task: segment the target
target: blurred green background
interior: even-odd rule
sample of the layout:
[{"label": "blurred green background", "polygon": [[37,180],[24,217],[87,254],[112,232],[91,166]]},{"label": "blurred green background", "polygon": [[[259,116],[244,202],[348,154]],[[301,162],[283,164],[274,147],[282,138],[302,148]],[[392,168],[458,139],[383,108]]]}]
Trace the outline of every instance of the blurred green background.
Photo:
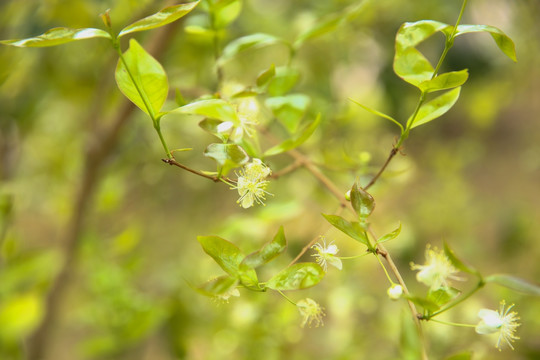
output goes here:
[{"label": "blurred green background", "polygon": [[[267,206],[244,209],[236,204],[237,192],[162,163],[163,150],[142,111],[133,111],[94,176],[82,213],[75,260],[68,263],[69,276],[55,324],[48,334],[45,359],[266,359],[415,359],[406,349],[409,341],[406,303],[389,301],[385,294],[388,284],[376,261],[371,257],[345,262],[343,271],[331,271],[318,287],[288,294],[295,300],[311,297],[326,307],[325,327],[301,329],[298,310],[275,293],[241,292],[241,296],[222,305],[193,291],[189,284],[199,284],[223,273],[199,246],[196,235],[219,235],[249,252],[257,249],[283,225],[289,245],[286,255],[264,268],[268,275],[286,266],[311,239],[322,234],[336,243],[343,257],[363,253],[363,247],[327,225],[320,213],[335,213],[340,204],[303,168],[270,183]],[[540,278],[540,121],[540,42],[540,3],[533,0],[471,0],[462,22],[496,25],[516,42],[518,64],[501,54],[487,33],[458,37],[443,70],[469,69],[470,76],[455,107],[442,118],[414,130],[404,149],[372,191],[378,205],[371,221],[378,235],[403,224],[402,236],[387,245],[413,292],[424,293],[426,287],[417,283],[408,263],[423,263],[425,244],[441,247],[443,240],[484,274],[510,273],[537,283]],[[115,121],[125,102],[114,83],[115,56],[107,41],[96,39],[43,49],[0,48],[0,359],[24,359],[29,337],[44,318],[44,301],[69,252],[65,243],[74,233],[81,188],[89,181],[86,154]],[[407,118],[417,100],[416,90],[392,74],[393,40],[402,22],[431,19],[454,24],[461,1],[335,0],[245,0],[240,17],[229,28],[221,44],[250,33],[265,32],[291,40],[310,25],[353,4],[363,4],[358,16],[330,33],[305,44],[292,63],[302,76],[294,90],[312,97],[308,118],[321,111],[324,123],[302,149],[345,192],[358,177],[364,185],[384,161],[398,132],[389,122],[376,118],[349,101],[348,97],[401,119]],[[475,359],[540,359],[540,305],[537,299],[491,285],[443,318],[454,322],[476,323],[479,308],[497,308],[501,298],[516,305],[522,321],[514,351],[496,351],[493,338],[478,335],[472,330],[427,323],[430,358],[441,359],[464,350],[474,350]],[[0,39],[32,37],[54,27],[103,27],[98,15],[109,8],[116,30],[165,6],[163,1],[103,0],[5,0],[0,3]],[[171,89],[179,89],[188,101],[217,90],[211,39],[184,31],[184,26],[204,23],[206,14],[199,8],[182,20],[160,59],[167,72]],[[172,148],[193,147],[193,151],[176,154],[179,161],[194,168],[214,171],[214,162],[201,154],[213,138],[198,127],[199,118],[175,115],[163,119],[163,130]],[[250,85],[269,64],[286,65],[288,52],[280,44],[247,53],[224,65],[225,82]],[[423,44],[421,49],[434,61],[444,46],[441,34]],[[267,160],[274,172],[292,163],[286,154]],[[152,31],[134,35],[146,47],[152,46]],[[171,92],[169,108],[176,106]],[[473,281],[457,284],[466,289]]]}]

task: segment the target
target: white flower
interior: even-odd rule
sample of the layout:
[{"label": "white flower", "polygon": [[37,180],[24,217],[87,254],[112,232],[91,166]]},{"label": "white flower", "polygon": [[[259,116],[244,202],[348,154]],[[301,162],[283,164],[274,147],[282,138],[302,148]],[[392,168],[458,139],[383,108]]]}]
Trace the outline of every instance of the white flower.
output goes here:
[{"label": "white flower", "polygon": [[430,286],[430,290],[436,290],[442,288],[446,288],[449,286],[448,279],[463,280],[455,275],[458,271],[452,264],[442,250],[440,252],[437,248],[431,249],[430,245],[427,245],[425,254],[426,260],[426,265],[418,265],[411,262],[411,270],[420,270],[416,277],[418,281],[423,283],[428,286]]},{"label": "white flower", "polygon": [[393,284],[389,289],[388,287],[387,293],[390,299],[392,300],[396,300],[398,299],[402,296],[403,292],[403,288],[401,285],[397,284]]},{"label": "white flower", "polygon": [[505,311],[505,300],[501,301],[499,311],[485,309],[481,309],[478,314],[481,320],[475,329],[478,334],[487,334],[498,333],[498,339],[495,346],[501,351],[501,342],[504,340],[513,350],[514,348],[511,343],[518,339],[514,334],[517,329],[521,324],[516,321],[520,319],[514,311],[510,312],[514,304],[510,305]]},{"label": "white flower", "polygon": [[303,327],[307,324],[310,328],[312,324],[316,327],[323,325],[322,317],[325,315],[324,310],[319,304],[310,298],[305,299],[301,300],[296,304],[299,311],[303,318],[302,322],[301,327]]},{"label": "white flower", "polygon": [[325,272],[327,271],[327,263],[335,267],[340,270],[342,269],[342,260],[335,256],[339,250],[337,246],[331,242],[327,247],[325,240],[323,239],[323,244],[317,243],[311,247],[317,251],[317,254],[313,254],[316,258],[316,262],[321,265]]},{"label": "white flower", "polygon": [[237,173],[238,179],[236,184],[232,189],[237,189],[240,196],[237,202],[244,208],[249,208],[255,203],[264,205],[265,195],[269,193],[265,190],[269,182],[265,178],[271,174],[271,170],[259,159],[253,159],[252,163],[247,164],[244,168]]}]

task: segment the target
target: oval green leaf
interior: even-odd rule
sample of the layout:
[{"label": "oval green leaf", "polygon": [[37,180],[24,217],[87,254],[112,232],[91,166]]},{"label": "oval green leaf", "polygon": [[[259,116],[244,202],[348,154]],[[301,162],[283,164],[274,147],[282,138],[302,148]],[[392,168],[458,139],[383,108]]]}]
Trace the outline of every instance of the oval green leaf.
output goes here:
[{"label": "oval green leaf", "polygon": [[330,215],[322,214],[325,219],[332,225],[352,238],[368,246],[370,246],[367,237],[366,239],[365,231],[359,224],[358,222],[352,222],[352,223],[337,215]]},{"label": "oval green leaf", "polygon": [[358,187],[355,182],[352,187],[350,195],[351,199],[351,204],[359,217],[360,219],[366,219],[373,211],[375,207],[375,202],[373,197],[366,191],[362,188]]},{"label": "oval green leaf", "polygon": [[[460,94],[461,86],[454,89],[449,91],[422,105],[414,121],[410,127],[411,129],[429,122],[441,116],[447,112],[457,101]],[[408,123],[413,119],[409,118]]]},{"label": "oval green leaf", "polygon": [[271,97],[265,100],[265,105],[271,109],[274,115],[285,127],[289,133],[294,134],[297,130],[298,126],[308,107],[311,101],[310,97],[304,94],[289,94],[284,96]]},{"label": "oval green leaf", "polygon": [[401,227],[401,223],[400,223],[398,228],[389,233],[384,235],[378,239],[376,243],[382,243],[395,239],[400,234],[402,226]]},{"label": "oval green leaf", "polygon": [[168,83],[166,74],[161,64],[142,48],[135,39],[131,39],[129,48],[118,61],[115,75],[117,84],[121,92],[138,107],[154,119],[166,100],[168,93]]},{"label": "oval green leaf", "polygon": [[89,28],[81,29],[73,29],[62,27],[57,27],[49,30],[43,34],[38,36],[24,39],[6,40],[0,41],[1,44],[20,47],[46,47],[59,45],[70,42],[80,40],[99,37],[106,38],[111,38],[110,34],[100,29]]},{"label": "oval green leaf", "polygon": [[227,144],[213,143],[206,148],[204,152],[204,156],[214,159],[222,168],[222,174],[226,174],[230,169],[234,168],[239,167],[245,164],[249,161],[249,156],[241,146],[236,144]]},{"label": "oval green leaf", "polygon": [[398,121],[391,117],[385,114],[373,109],[366,106],[350,98],[348,99],[365,110],[373,114],[386,119],[397,125],[402,131],[403,132],[404,130],[402,125]]},{"label": "oval green leaf", "polygon": [[487,25],[459,25],[455,36],[457,36],[468,33],[481,32],[488,32],[492,37],[499,48],[502,52],[515,62],[517,62],[516,52],[515,49],[515,45],[511,38],[508,36],[501,30],[495,27]]},{"label": "oval green leaf", "polygon": [[295,148],[299,146],[309,139],[309,138],[317,128],[320,123],[320,114],[318,114],[315,120],[308,124],[304,129],[300,131],[299,135],[291,139],[286,140],[280,144],[277,145],[267,150],[264,154],[266,156],[271,156],[279,154],[290,150]]},{"label": "oval green leaf", "polygon": [[241,52],[251,49],[259,48],[276,44],[281,43],[285,43],[285,41],[272,35],[261,33],[256,33],[250,35],[244,36],[236,39],[227,44],[223,50],[222,54],[218,62],[221,65],[228,61],[234,57]]},{"label": "oval green leaf", "polygon": [[229,102],[221,99],[208,99],[206,100],[200,100],[169,111],[168,113],[177,113],[197,115],[201,115],[210,118],[226,121],[230,121],[237,125],[239,121],[235,109]]},{"label": "oval green leaf", "polygon": [[190,12],[199,4],[199,0],[193,2],[171,6],[165,8],[154,14],[137,21],[121,30],[118,36],[119,38],[127,34],[135,32],[148,30],[160,27],[166,25],[179,19]]},{"label": "oval green leaf", "polygon": [[274,276],[266,283],[267,287],[271,289],[284,291],[287,290],[295,290],[309,288],[319,283],[326,274],[320,265],[316,263],[297,263],[285,269]]},{"label": "oval green leaf", "polygon": [[511,275],[501,274],[495,274],[489,276],[485,278],[485,282],[489,282],[494,283],[513,290],[522,293],[535,296],[540,296],[540,286],[536,284],[533,284],[525,280]]},{"label": "oval green leaf", "polygon": [[445,241],[444,243],[444,252],[447,257],[455,268],[464,272],[476,275],[480,277],[481,277],[479,272],[474,268],[468,265],[467,265],[456,256],[454,252],[448,245]]},{"label": "oval green leaf", "polygon": [[226,240],[216,236],[198,236],[197,239],[206,253],[213,258],[222,269],[230,275],[237,277],[239,276],[239,265],[245,257],[237,246]]},{"label": "oval green leaf", "polygon": [[467,81],[468,77],[468,70],[464,68],[464,70],[445,73],[441,74],[430,80],[420,83],[418,87],[422,91],[427,93],[437,91],[455,88],[455,87],[463,85]]},{"label": "oval green leaf", "polygon": [[271,241],[266,244],[259,250],[246,256],[242,263],[252,268],[255,268],[267,263],[272,260],[280,254],[286,249],[287,245],[286,238],[285,238],[283,226],[281,226],[277,233]]},{"label": "oval green leaf", "polygon": [[194,289],[200,293],[207,296],[213,297],[226,294],[232,290],[237,286],[238,282],[238,278],[229,276],[222,276],[215,279],[211,280]]}]

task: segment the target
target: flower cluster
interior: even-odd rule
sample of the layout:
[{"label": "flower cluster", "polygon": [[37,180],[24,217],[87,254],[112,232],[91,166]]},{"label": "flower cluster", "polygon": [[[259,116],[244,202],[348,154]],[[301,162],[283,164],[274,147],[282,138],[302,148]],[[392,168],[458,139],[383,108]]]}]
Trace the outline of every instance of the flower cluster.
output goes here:
[{"label": "flower cluster", "polygon": [[316,250],[318,254],[313,254],[312,256],[316,257],[316,262],[323,268],[326,273],[327,270],[327,263],[335,267],[340,270],[342,269],[342,263],[341,259],[335,256],[339,251],[338,247],[331,242],[327,247],[325,240],[322,238],[322,244],[317,243],[311,247]]},{"label": "flower cluster", "polygon": [[463,280],[455,275],[458,271],[453,265],[443,251],[436,248],[432,248],[428,245],[425,252],[426,261],[426,265],[418,265],[411,262],[411,270],[420,270],[416,277],[419,282],[421,282],[430,287],[432,291],[442,288],[447,288],[449,285],[448,279],[459,280]]},{"label": "flower cluster", "polygon": [[514,348],[511,343],[518,339],[514,334],[517,328],[521,325],[518,321],[520,319],[517,313],[513,311],[509,311],[513,308],[513,304],[506,308],[505,300],[501,301],[499,311],[487,309],[481,309],[478,314],[481,320],[475,329],[478,334],[487,334],[498,333],[498,339],[496,345],[500,352],[502,343],[506,343],[512,350]]},{"label": "flower cluster", "polygon": [[255,203],[264,205],[265,195],[269,193],[265,190],[269,182],[265,179],[271,174],[271,170],[259,159],[253,159],[252,162],[244,166],[244,168],[237,173],[238,179],[236,184],[232,189],[237,189],[240,196],[237,202],[244,208],[248,208],[254,205]]},{"label": "flower cluster", "polygon": [[315,328],[324,324],[322,319],[325,314],[323,308],[316,302],[310,298],[306,298],[299,301],[296,305],[300,313],[303,318],[301,326],[302,328],[307,324],[310,328],[314,324]]}]

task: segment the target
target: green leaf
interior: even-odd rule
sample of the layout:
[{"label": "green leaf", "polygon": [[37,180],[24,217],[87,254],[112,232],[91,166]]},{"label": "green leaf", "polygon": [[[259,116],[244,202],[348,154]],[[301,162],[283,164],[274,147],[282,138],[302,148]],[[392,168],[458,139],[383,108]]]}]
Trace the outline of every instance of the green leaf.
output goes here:
[{"label": "green leaf", "polygon": [[320,114],[318,114],[315,120],[309,124],[301,131],[298,136],[292,139],[285,140],[285,141],[267,150],[264,154],[264,156],[271,156],[279,154],[288,151],[297,147],[304,143],[313,133],[320,124]]},{"label": "green leaf", "polygon": [[352,187],[350,195],[351,199],[351,204],[359,217],[362,219],[366,219],[373,211],[375,207],[375,202],[372,196],[366,191],[360,187],[359,188],[355,182]]},{"label": "green leaf", "polygon": [[44,305],[42,300],[38,294],[34,293],[27,293],[29,294],[13,295],[7,298],[3,298],[0,307],[0,343],[5,344],[11,344],[20,343],[26,337],[32,333],[42,320],[44,313]]},{"label": "green leaf", "polygon": [[262,87],[268,84],[273,77],[274,77],[276,73],[275,66],[273,63],[270,67],[259,74],[256,80],[256,83],[258,87]]},{"label": "green leaf", "polygon": [[445,241],[444,244],[444,252],[447,257],[455,268],[461,271],[479,276],[480,276],[479,272],[474,268],[470,266],[467,265],[456,256],[454,252],[448,245]]},{"label": "green leaf", "polygon": [[110,39],[112,37],[107,32],[100,29],[89,28],[79,29],[73,29],[62,27],[57,27],[49,30],[43,34],[38,36],[24,39],[4,40],[0,41],[1,44],[20,47],[42,47],[55,46],[74,41],[92,38],[101,37]]},{"label": "green leaf", "polygon": [[214,26],[218,29],[224,28],[234,21],[239,15],[241,11],[242,7],[242,0],[217,0],[213,5],[211,10],[213,14]]},{"label": "green leaf", "polygon": [[234,40],[226,45],[219,60],[218,59],[218,64],[222,65],[234,57],[241,52],[252,49],[260,48],[280,43],[285,43],[285,41],[274,36],[268,34],[260,33],[257,33],[245,36],[244,36]]},{"label": "green leaf", "polygon": [[310,103],[310,97],[304,94],[290,94],[283,96],[271,97],[266,99],[265,105],[271,109],[274,115],[285,127],[293,135],[297,130],[298,126]]},{"label": "green leaf", "polygon": [[468,77],[468,70],[464,68],[464,70],[445,73],[441,74],[430,80],[420,83],[418,87],[422,91],[427,93],[437,91],[449,89],[457,87],[463,85],[467,81]]},{"label": "green leaf", "polygon": [[204,152],[204,156],[214,159],[222,168],[222,174],[226,174],[230,169],[242,166],[249,161],[249,157],[242,147],[236,144],[213,143],[206,148]]},{"label": "green leaf", "polygon": [[370,246],[367,237],[366,239],[365,231],[358,222],[352,222],[352,223],[337,215],[330,215],[322,214],[325,219],[332,225],[352,238],[368,246]]},{"label": "green leaf", "polygon": [[428,300],[436,304],[440,307],[449,302],[455,298],[460,294],[459,290],[452,288],[441,288],[436,290],[428,292],[427,300]]},{"label": "green leaf", "polygon": [[233,128],[233,123],[229,121],[224,122],[220,120],[210,118],[206,118],[199,123],[200,127],[211,134],[214,135],[224,142],[227,141]]},{"label": "green leaf", "polygon": [[239,276],[239,265],[245,257],[237,246],[226,240],[216,236],[198,236],[197,239],[203,248],[204,251],[215,260],[222,269],[230,275],[235,277]]},{"label": "green leaf", "polygon": [[118,61],[115,75],[117,84],[121,92],[138,107],[154,119],[166,100],[168,93],[168,83],[165,71],[159,62],[156,60],[139,45],[136,40],[131,39],[129,48]]},{"label": "green leaf", "polygon": [[402,226],[399,223],[399,227],[389,233],[384,235],[377,240],[376,243],[382,243],[395,239],[400,234]]},{"label": "green leaf", "polygon": [[242,262],[239,266],[239,278],[241,283],[248,288],[254,290],[260,290],[260,288],[257,275],[254,269],[246,264]]},{"label": "green leaf", "polygon": [[280,96],[285,94],[291,90],[295,86],[299,79],[300,75],[298,70],[288,67],[277,67],[276,70],[275,76],[271,79],[268,85],[268,93],[272,96]]},{"label": "green leaf", "polygon": [[457,36],[468,33],[481,32],[488,32],[492,37],[501,51],[511,59],[515,62],[517,62],[517,59],[515,49],[515,45],[511,38],[508,36],[501,30],[495,27],[487,25],[459,25],[455,36]]},{"label": "green leaf", "polygon": [[408,296],[404,295],[405,298],[422,307],[426,310],[430,312],[435,312],[441,307],[431,300],[425,298],[421,298],[416,296]]},{"label": "green leaf", "polygon": [[485,282],[489,282],[494,283],[513,290],[517,292],[535,296],[540,296],[540,286],[536,284],[531,283],[523,279],[516,277],[512,275],[502,274],[495,274],[489,276],[485,278]]},{"label": "green leaf", "polygon": [[209,99],[205,100],[200,100],[169,111],[168,113],[177,113],[197,115],[201,115],[209,118],[218,119],[224,121],[230,121],[237,125],[238,121],[239,121],[234,107],[227,101],[220,99]]},{"label": "green leaf", "polygon": [[[461,87],[458,87],[445,93],[428,102],[423,104],[420,108],[416,117],[411,127],[411,129],[424,124],[433,120],[441,116],[447,112],[457,101],[459,97],[460,93]],[[409,118],[408,123],[413,119]]]},{"label": "green leaf", "polygon": [[287,247],[287,243],[285,238],[283,226],[281,226],[278,232],[271,241],[266,244],[259,250],[246,256],[242,263],[252,268],[255,268],[267,263],[276,257],[284,251]]},{"label": "green leaf", "polygon": [[297,263],[283,270],[271,278],[267,283],[267,287],[276,290],[297,290],[311,287],[319,283],[325,275],[324,271],[320,265],[316,263]]},{"label": "green leaf", "polygon": [[335,15],[328,19],[323,21],[319,21],[315,22],[314,26],[308,29],[299,35],[292,46],[297,49],[303,45],[306,41],[323,35],[331,32],[335,30],[345,19],[345,18],[340,15]]},{"label": "green leaf", "polygon": [[238,278],[229,276],[222,276],[215,279],[211,280],[194,289],[200,293],[207,296],[213,297],[225,294],[227,293],[236,287],[239,281]]},{"label": "green leaf", "polygon": [[350,98],[348,99],[365,110],[373,114],[389,120],[395,124],[403,131],[403,127],[398,121],[391,117],[385,114],[361,104]]},{"label": "green leaf", "polygon": [[398,52],[397,49],[394,59],[393,67],[396,74],[405,81],[417,87],[422,83],[430,80],[434,72],[434,69],[430,62],[415,48],[411,47],[412,48],[406,48]]},{"label": "green leaf", "polygon": [[438,31],[443,31],[452,26],[441,22],[430,20],[421,20],[416,22],[405,22],[400,28],[396,36],[396,48],[400,50],[407,48],[415,47]]},{"label": "green leaf", "polygon": [[463,352],[465,353],[456,354],[449,357],[444,360],[471,360],[472,358],[473,353],[471,352]]},{"label": "green leaf", "polygon": [[198,0],[193,2],[170,6],[167,7],[154,14],[137,21],[121,30],[118,36],[119,38],[127,34],[135,32],[148,30],[160,27],[176,21],[190,12],[199,4]]}]

